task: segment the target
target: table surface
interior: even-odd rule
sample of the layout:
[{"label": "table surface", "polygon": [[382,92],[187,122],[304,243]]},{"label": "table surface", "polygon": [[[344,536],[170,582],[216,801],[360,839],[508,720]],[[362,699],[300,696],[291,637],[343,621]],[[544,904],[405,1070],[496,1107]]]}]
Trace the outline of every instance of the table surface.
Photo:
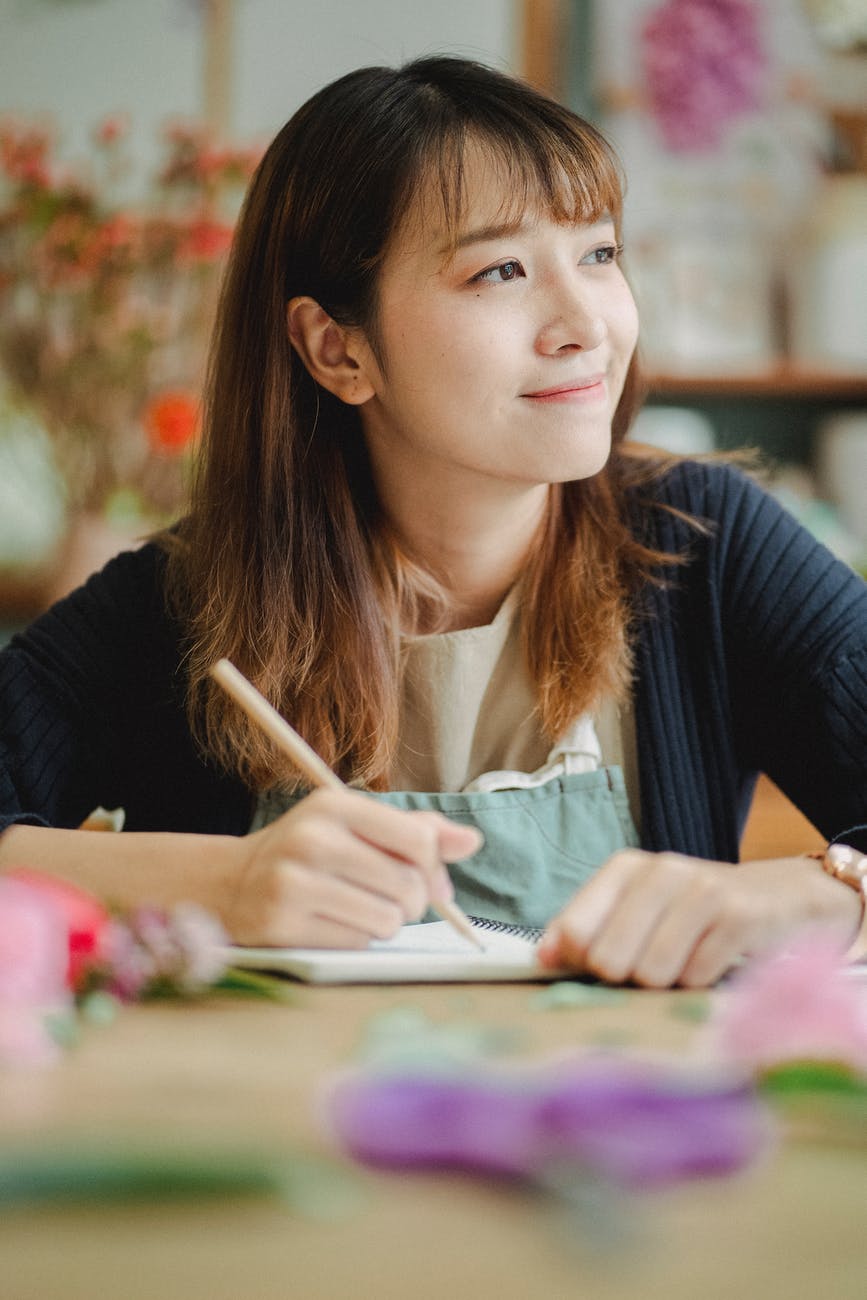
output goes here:
[{"label": "table surface", "polygon": [[[739,1175],[589,1205],[569,1223],[529,1192],[451,1174],[404,1174],[352,1169],[358,1202],[334,1222],[301,1215],[272,1195],[6,1210],[0,1220],[0,1296],[2,1300],[205,1299],[461,1297],[525,1300],[529,1296],[709,1300],[716,1297],[857,1300],[867,1297],[867,1237],[863,1225],[867,1193],[867,1146],[811,1140],[802,1133]],[[0,1132],[4,1146],[119,1141],[189,1150],[248,1149],[313,1155],[349,1167],[333,1149],[321,1116],[326,1081],[355,1057],[372,1018],[390,1009],[413,1008],[439,1025],[501,1027],[516,1032],[519,1055],[532,1058],[590,1043],[625,1041],[664,1052],[695,1054],[703,1028],[682,1014],[692,993],[635,991],[604,1005],[539,1011],[537,985],[320,988],[300,986],[290,1005],[215,996],[200,1004],[161,1003],[125,1008],[110,1026],[88,1026],[79,1044],[52,1070],[0,1075]]]}]

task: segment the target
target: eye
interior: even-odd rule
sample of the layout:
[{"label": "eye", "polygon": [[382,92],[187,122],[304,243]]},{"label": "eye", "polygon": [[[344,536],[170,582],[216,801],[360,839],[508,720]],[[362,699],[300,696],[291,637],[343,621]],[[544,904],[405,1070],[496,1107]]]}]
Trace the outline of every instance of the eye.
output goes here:
[{"label": "eye", "polygon": [[485,282],[490,283],[504,283],[523,277],[524,272],[520,262],[513,260],[508,260],[486,269],[472,277],[471,283]]},{"label": "eye", "polygon": [[581,265],[609,265],[615,263],[623,251],[623,243],[613,243],[600,246],[592,250],[581,259]]}]

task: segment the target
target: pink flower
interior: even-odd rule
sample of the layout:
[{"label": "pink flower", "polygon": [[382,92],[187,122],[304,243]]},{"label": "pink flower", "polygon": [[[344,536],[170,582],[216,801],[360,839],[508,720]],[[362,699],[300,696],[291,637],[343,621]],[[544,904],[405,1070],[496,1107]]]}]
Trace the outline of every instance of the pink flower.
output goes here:
[{"label": "pink flower", "polygon": [[74,989],[85,982],[89,968],[101,962],[103,938],[109,918],[105,907],[96,898],[69,882],[34,869],[22,867],[9,870],[0,883],[14,884],[26,888],[30,896],[43,906],[50,906],[59,917],[62,930],[60,949],[63,959],[63,983]]},{"label": "pink flower", "polygon": [[67,927],[62,910],[53,900],[22,881],[3,877],[0,881],[0,1065],[36,1065],[48,1063],[56,1057],[57,1051],[44,1024],[44,1014],[68,1005],[67,973],[69,962]]},{"label": "pink flower", "polygon": [[188,993],[199,992],[217,982],[223,975],[226,969],[225,950],[231,940],[217,918],[195,903],[180,902],[172,909],[171,920],[174,936],[181,958],[178,975],[181,990]]},{"label": "pink flower", "polygon": [[41,1012],[25,1007],[7,1007],[0,1003],[0,1066],[35,1067],[53,1064],[61,1056],[61,1050],[49,1032]]},{"label": "pink flower", "polygon": [[66,923],[60,907],[53,901],[19,880],[2,877],[0,881],[0,1005],[7,1007],[44,1007],[66,999],[69,955]]},{"label": "pink flower", "polygon": [[203,908],[193,903],[178,903],[168,912],[152,907],[140,907],[129,913],[125,919],[111,923],[106,942],[106,971],[111,991],[124,1000],[130,1001],[157,993],[171,991],[188,997],[201,993],[221,979],[226,967],[224,953],[229,940],[221,924]]},{"label": "pink flower", "polygon": [[847,968],[833,939],[815,931],[782,949],[754,958],[732,981],[710,1030],[714,1046],[726,1059],[760,1070],[788,1062],[831,1061],[867,1071],[867,1000],[864,989]]},{"label": "pink flower", "polygon": [[758,6],[751,0],[669,0],[650,11],[641,31],[641,58],[651,107],[667,147],[675,151],[710,150],[719,146],[725,126],[735,118],[759,106],[761,99],[761,77],[767,62],[760,35]]},{"label": "pink flower", "polygon": [[157,975],[157,964],[153,954],[138,941],[127,924],[118,920],[111,920],[106,934],[105,951],[108,987],[113,994],[125,1002],[136,1001],[154,981]]}]

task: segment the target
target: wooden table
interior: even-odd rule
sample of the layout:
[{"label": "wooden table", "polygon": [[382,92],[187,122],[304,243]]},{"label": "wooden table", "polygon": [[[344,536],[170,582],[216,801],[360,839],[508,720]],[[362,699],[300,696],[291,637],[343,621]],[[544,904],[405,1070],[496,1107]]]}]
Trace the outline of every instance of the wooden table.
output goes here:
[{"label": "wooden table", "polygon": [[[601,1235],[582,1219],[569,1234],[538,1196],[454,1175],[403,1175],[359,1170],[360,1202],[340,1221],[305,1220],[271,1195],[100,1207],[83,1205],[7,1210],[0,1220],[0,1297],[4,1300],[242,1300],[324,1300],[331,1297],[502,1300],[569,1297],[692,1300],[820,1297],[824,1300],[863,1300],[867,1293],[867,1147],[840,1149],[804,1140],[790,1141],[744,1174],[625,1199]],[[645,1046],[691,1052],[701,1028],[678,1014],[692,994],[636,992],[611,1005],[542,1011],[533,1006],[538,986],[300,988],[292,1005],[213,997],[203,1004],[154,1004],[125,1009],[111,1026],[88,1028],[79,1046],[51,1071],[0,1076],[0,1134],[5,1142],[137,1140],[211,1150],[221,1145],[333,1156],[319,1117],[322,1081],[354,1055],[372,1017],[388,1008],[415,1007],[436,1021],[516,1028],[524,1056],[625,1036]]]}]

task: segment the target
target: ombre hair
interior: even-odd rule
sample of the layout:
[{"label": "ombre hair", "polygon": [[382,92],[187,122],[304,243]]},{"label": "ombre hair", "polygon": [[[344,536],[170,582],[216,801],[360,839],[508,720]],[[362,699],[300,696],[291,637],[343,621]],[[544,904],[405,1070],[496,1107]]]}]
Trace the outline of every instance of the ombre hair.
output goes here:
[{"label": "ombre hair", "polygon": [[[623,189],[618,161],[598,129],[521,82],[475,62],[432,56],[396,69],[373,67],[353,71],[317,93],[286,124],[269,147],[252,181],[238,224],[213,336],[201,458],[189,515],[167,542],[169,593],[186,634],[189,723],[207,755],[257,789],[297,784],[297,774],[209,679],[208,667],[221,655],[230,658],[346,780],[386,789],[397,737],[402,633],[436,628],[443,588],[389,531],[378,502],[357,410],[316,385],[288,340],[287,302],[308,294],[340,325],[360,326],[377,349],[377,277],[384,258],[406,220],[440,204],[446,229],[455,238],[462,222],[465,153],[470,144],[504,176],[503,216],[539,209],[563,221],[593,222],[607,213],[620,231]],[[633,360],[613,422],[613,452],[606,467],[592,478],[551,487],[549,509],[525,571],[521,621],[528,669],[536,686],[540,726],[553,740],[573,718],[608,694],[622,698],[630,680],[629,598],[666,558],[636,539],[627,518],[627,488],[649,470],[623,443],[637,400],[638,378]]]}]

